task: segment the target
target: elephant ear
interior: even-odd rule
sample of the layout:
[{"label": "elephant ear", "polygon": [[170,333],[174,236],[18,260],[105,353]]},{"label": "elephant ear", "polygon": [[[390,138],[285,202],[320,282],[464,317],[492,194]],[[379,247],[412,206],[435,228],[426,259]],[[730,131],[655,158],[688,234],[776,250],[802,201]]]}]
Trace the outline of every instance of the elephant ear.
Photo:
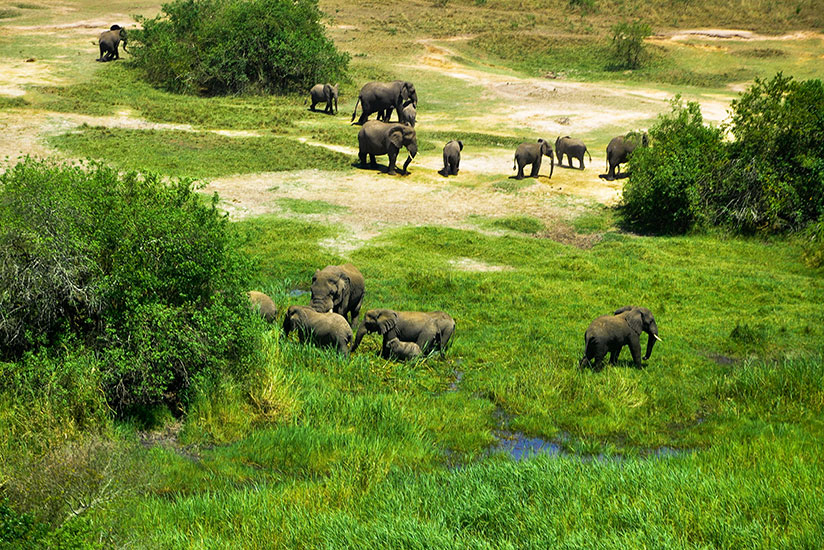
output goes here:
[{"label": "elephant ear", "polygon": [[397,322],[398,316],[397,312],[389,310],[386,310],[380,314],[377,321],[378,325],[379,332],[382,336],[395,327]]},{"label": "elephant ear", "polygon": [[323,87],[324,94],[327,98],[332,96],[332,88],[330,84],[326,83]]},{"label": "elephant ear", "polygon": [[642,313],[639,308],[634,308],[624,317],[627,323],[633,331],[635,333],[639,335],[643,329],[643,324]]},{"label": "elephant ear", "polygon": [[391,129],[388,138],[389,142],[393,145],[399,149],[403,146],[403,125],[398,125]]},{"label": "elephant ear", "polygon": [[614,311],[614,315],[618,315],[624,312],[632,310],[635,306],[624,306]]}]

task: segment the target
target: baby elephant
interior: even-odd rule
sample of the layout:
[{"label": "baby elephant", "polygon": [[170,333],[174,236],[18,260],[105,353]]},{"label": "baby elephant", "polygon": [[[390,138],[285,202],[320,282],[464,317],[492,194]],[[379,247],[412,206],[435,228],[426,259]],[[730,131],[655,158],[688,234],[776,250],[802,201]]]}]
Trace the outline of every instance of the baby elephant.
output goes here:
[{"label": "baby elephant", "polygon": [[[660,341],[657,325],[653,316],[649,309],[635,306],[625,306],[616,310],[613,315],[607,315],[596,318],[589,326],[585,333],[585,345],[584,356],[579,363],[579,367],[592,366],[595,371],[601,370],[604,357],[610,352],[610,364],[615,364],[623,346],[628,345],[636,367],[641,369],[641,358],[640,335],[642,331],[648,334],[646,353],[642,360],[649,360],[656,339]],[[589,362],[594,359],[594,365]]]},{"label": "baby elephant", "polygon": [[451,140],[444,146],[443,153],[443,157],[444,167],[442,173],[443,176],[457,175],[458,173],[463,145],[462,141]]},{"label": "baby elephant", "polygon": [[555,152],[558,160],[559,166],[562,166],[564,156],[567,157],[569,167],[572,168],[572,158],[576,158],[579,162],[579,169],[584,170],[584,154],[588,155],[591,163],[591,156],[588,151],[586,146],[582,140],[572,138],[568,136],[556,138],[555,147]]},{"label": "baby elephant", "polygon": [[252,309],[257,311],[264,320],[270,323],[276,319],[277,315],[277,307],[271,298],[267,295],[258,291],[248,291],[247,295],[250,301],[250,306]]},{"label": "baby elephant", "polygon": [[[323,112],[330,114],[337,113],[338,109],[338,99],[339,95],[338,90],[338,84],[333,85],[327,84],[317,84],[311,88],[310,92],[311,100],[310,110],[315,111],[315,105],[321,103],[325,103],[326,105]],[[333,109],[333,102],[334,104],[334,112]]]},{"label": "baby elephant", "polygon": [[523,179],[524,175],[524,166],[532,164],[531,177],[538,178],[543,156],[549,156],[551,164],[550,179],[554,169],[554,164],[552,147],[550,143],[542,139],[538,139],[536,143],[525,142],[518,146],[514,158],[513,170],[517,166],[518,172],[516,179]]},{"label": "baby elephant", "polygon": [[413,359],[419,356],[422,352],[421,348],[414,342],[402,342],[396,337],[389,340],[387,343],[390,358],[405,361]]},{"label": "baby elephant", "polygon": [[308,341],[319,347],[331,347],[346,357],[349,355],[349,347],[353,334],[350,325],[343,316],[332,312],[320,313],[307,306],[298,306],[292,305],[287,311],[284,321],[283,328],[286,339],[292,331],[297,331],[299,340],[302,344]]}]

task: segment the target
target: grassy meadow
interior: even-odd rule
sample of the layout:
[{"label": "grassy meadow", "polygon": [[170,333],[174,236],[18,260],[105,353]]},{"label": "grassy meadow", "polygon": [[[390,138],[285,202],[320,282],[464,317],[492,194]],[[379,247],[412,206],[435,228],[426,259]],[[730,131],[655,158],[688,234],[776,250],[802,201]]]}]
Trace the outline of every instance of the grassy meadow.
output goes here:
[{"label": "grassy meadow", "polygon": [[[56,532],[79,548],[302,548],[819,549],[824,538],[824,276],[804,262],[802,237],[735,237],[719,232],[673,237],[638,236],[620,229],[615,204],[580,191],[598,186],[605,146],[614,134],[648,126],[676,92],[710,107],[725,106],[747,82],[782,71],[800,79],[820,77],[824,68],[824,18],[813,0],[778,5],[762,0],[731,6],[699,2],[622,0],[512,3],[499,0],[422,0],[384,11],[374,2],[321,1],[330,35],[351,57],[351,81],[342,83],[339,116],[308,112],[302,96],[181,97],[146,85],[125,54],[118,63],[94,63],[96,22],[157,14],[155,2],[73,3],[71,14],[56,15],[52,0],[0,7],[0,64],[17,72],[29,55],[42,65],[42,77],[13,81],[22,93],[0,93],[0,127],[64,160],[95,159],[118,168],[200,180],[238,178],[237,194],[258,177],[265,212],[232,217],[231,232],[254,266],[252,286],[272,296],[281,312],[292,304],[308,304],[311,276],[321,266],[351,262],[366,276],[365,308],[449,312],[458,324],[449,353],[405,363],[379,359],[380,338],[370,334],[349,359],[284,338],[279,324],[261,325],[257,360],[247,371],[199,385],[182,408],[155,407],[116,415],[101,396],[92,358],[81,353],[31,354],[23,362],[0,365],[0,548],[31,548],[13,537],[31,527]],[[419,92],[419,154],[406,178],[366,173],[354,168],[357,131],[348,122],[361,84],[372,79],[407,78],[410,73]],[[644,305],[654,313],[662,340],[639,370],[625,348],[618,363],[598,373],[577,368],[588,323],[624,305]],[[589,145],[594,159],[584,172],[557,167],[552,179],[511,180],[514,147],[554,127],[540,124],[563,117]],[[605,58],[612,11],[645,16],[658,34],[647,41],[649,59],[639,71],[607,71]],[[669,40],[664,33],[706,27],[743,28],[765,34],[805,32],[798,40]],[[551,70],[565,99],[539,98],[551,112],[524,119],[513,115],[535,99],[497,93],[511,82],[537,88]],[[394,193],[408,185],[411,211],[461,204],[433,223],[386,214],[376,198]],[[446,180],[436,174],[442,145],[457,136],[466,144],[460,176]],[[558,445],[558,454],[538,453],[517,461],[500,444],[510,438],[537,438]],[[500,160],[500,170],[470,165],[473,156]],[[35,26],[42,41],[32,44],[18,27]],[[228,212],[239,198],[228,192],[219,198]],[[74,20],[92,24],[68,31],[58,25]]]}]

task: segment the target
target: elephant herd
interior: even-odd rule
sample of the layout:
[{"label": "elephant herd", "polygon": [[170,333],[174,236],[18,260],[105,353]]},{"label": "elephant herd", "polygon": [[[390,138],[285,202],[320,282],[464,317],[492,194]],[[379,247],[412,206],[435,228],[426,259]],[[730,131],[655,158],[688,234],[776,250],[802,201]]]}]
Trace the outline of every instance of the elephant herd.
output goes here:
[{"label": "elephant herd", "polygon": [[[354,333],[365,295],[365,280],[360,271],[352,264],[325,267],[315,272],[311,285],[311,300],[309,306],[292,305],[288,309],[283,320],[283,333],[286,338],[293,332],[297,332],[299,342],[333,349],[346,357],[353,353],[367,334],[376,333],[382,336],[380,356],[385,359],[410,360],[432,352],[439,352],[442,357],[450,344],[456,328],[456,321],[444,311],[422,312],[399,311],[383,308],[368,310]],[[586,330],[584,337],[584,353],[578,368],[590,367],[598,372],[608,352],[610,364],[615,364],[622,348],[628,345],[635,366],[641,369],[642,363],[650,358],[655,341],[660,341],[657,324],[651,311],[645,307],[625,306],[611,314],[596,318]],[[251,306],[268,322],[273,323],[277,317],[277,309],[270,297],[258,291],[250,291],[248,295]],[[645,356],[641,356],[640,334],[645,331],[648,336]]]},{"label": "elephant herd", "polygon": [[[418,97],[414,84],[407,81],[398,80],[391,82],[369,82],[362,87],[355,105],[350,122],[361,126],[358,137],[360,167],[366,166],[368,158],[371,169],[376,167],[376,156],[387,155],[389,160],[388,174],[393,175],[397,172],[396,160],[401,148],[406,148],[409,155],[400,171],[407,174],[407,167],[417,153],[418,145],[415,130],[417,114]],[[559,136],[555,142],[554,151],[550,142],[540,138],[535,142],[524,142],[517,147],[514,158],[513,170],[517,169],[516,179],[524,179],[524,166],[531,166],[530,177],[538,177],[544,155],[550,159],[550,179],[553,173],[555,155],[561,167],[565,156],[569,167],[573,167],[572,158],[576,159],[580,170],[584,170],[584,155],[591,157],[583,141],[569,136]],[[606,180],[614,180],[617,169],[620,174],[620,164],[627,161],[630,153],[640,144],[634,133],[614,137],[608,145],[606,152]],[[331,114],[337,113],[338,85],[316,84],[310,91],[311,103],[310,110],[315,111],[315,104],[326,103],[324,113]],[[443,153],[444,166],[440,173],[444,176],[458,175],[463,141],[451,140],[444,146]],[[394,123],[389,122],[393,112],[398,112],[398,121]],[[642,145],[647,146],[647,135],[643,134]],[[355,123],[359,104],[361,108],[361,115]],[[375,112],[377,120],[367,120]]]},{"label": "elephant herd", "polygon": [[[365,284],[364,277],[353,264],[335,265],[315,271],[311,285],[311,300],[309,306],[292,305],[288,308],[283,321],[283,332],[287,339],[290,333],[296,332],[300,343],[310,342],[319,347],[329,347],[347,357],[356,350],[364,337],[371,332],[382,335],[381,357],[387,359],[408,360],[436,351],[443,355],[448,347],[456,326],[454,319],[444,311],[426,312],[409,312],[386,309],[373,309],[366,312],[354,338],[353,330],[356,326],[364,298]],[[263,293],[252,291],[248,293],[251,305],[267,322],[274,322],[278,314],[274,302]]]}]

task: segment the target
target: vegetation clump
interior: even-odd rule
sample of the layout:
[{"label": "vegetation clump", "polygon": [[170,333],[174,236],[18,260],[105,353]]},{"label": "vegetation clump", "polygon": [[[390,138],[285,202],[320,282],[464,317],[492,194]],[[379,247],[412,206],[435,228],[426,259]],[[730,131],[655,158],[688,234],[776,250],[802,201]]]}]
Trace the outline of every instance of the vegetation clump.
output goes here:
[{"label": "vegetation clump", "polygon": [[134,33],[135,44],[132,50],[135,62],[150,82],[174,92],[204,95],[218,95],[248,93],[283,93],[307,90],[317,82],[344,80],[350,56],[337,50],[325,33],[317,0],[175,0],[162,6],[162,14],[154,18],[140,18],[143,29]]},{"label": "vegetation clump", "polygon": [[612,36],[610,53],[611,57],[611,69],[638,69],[641,65],[645,54],[644,40],[652,34],[652,26],[642,21],[638,20],[631,22],[624,22],[614,25],[611,29]]},{"label": "vegetation clump", "polygon": [[[195,379],[213,376],[253,354],[252,323],[243,296],[246,262],[236,251],[226,218],[216,208],[216,196],[210,203],[198,198],[189,179],[166,184],[157,175],[121,174],[103,165],[71,166],[28,158],[0,175],[0,311],[0,361],[14,361],[21,377],[27,366],[42,363],[37,352],[52,350],[54,355],[64,355],[67,349],[85,350],[92,355],[90,371],[97,371],[109,405],[115,409],[179,400]],[[76,364],[57,359],[54,364]]]},{"label": "vegetation clump", "polygon": [[698,103],[683,103],[677,98],[670,113],[660,116],[649,132],[652,145],[635,151],[630,161],[631,175],[623,194],[625,221],[634,228],[651,233],[682,233],[698,226],[722,226],[741,233],[772,232],[801,229],[820,219],[824,212],[824,143],[820,138],[824,131],[821,107],[824,103],[824,83],[820,80],[796,81],[779,73],[769,81],[758,79],[731,107],[731,122],[728,129],[734,140],[725,142],[723,131],[704,126]]}]

